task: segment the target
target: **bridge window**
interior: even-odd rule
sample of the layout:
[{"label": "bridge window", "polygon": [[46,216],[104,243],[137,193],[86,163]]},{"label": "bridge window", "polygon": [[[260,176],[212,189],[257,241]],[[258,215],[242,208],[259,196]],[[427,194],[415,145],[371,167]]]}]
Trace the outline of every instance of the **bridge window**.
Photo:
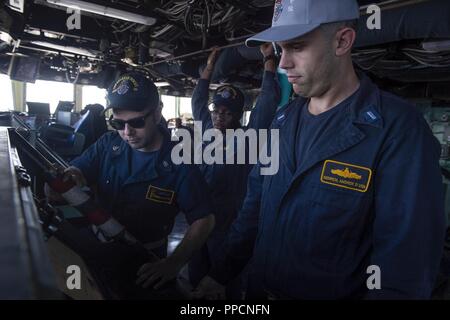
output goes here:
[{"label": "bridge window", "polygon": [[176,99],[174,96],[170,96],[162,95],[161,98],[162,103],[163,101],[164,106],[162,112],[162,114],[166,120],[168,120],[176,117]]},{"label": "bridge window", "polygon": [[35,84],[27,83],[26,97],[26,101],[50,103],[50,112],[52,113],[55,111],[59,101],[74,101],[74,85],[67,83],[51,81],[47,81],[38,80]]},{"label": "bridge window", "polygon": [[83,109],[86,105],[93,104],[99,104],[106,108],[106,89],[101,89],[95,86],[83,86],[82,91],[82,105]]},{"label": "bridge window", "polygon": [[0,111],[3,111],[14,110],[14,106],[12,88],[11,81],[7,75],[1,74],[0,75],[0,98],[1,96],[0,103]]},{"label": "bridge window", "polygon": [[179,116],[184,116],[190,118],[192,117],[192,113],[191,98],[181,97],[180,98],[180,107]]}]

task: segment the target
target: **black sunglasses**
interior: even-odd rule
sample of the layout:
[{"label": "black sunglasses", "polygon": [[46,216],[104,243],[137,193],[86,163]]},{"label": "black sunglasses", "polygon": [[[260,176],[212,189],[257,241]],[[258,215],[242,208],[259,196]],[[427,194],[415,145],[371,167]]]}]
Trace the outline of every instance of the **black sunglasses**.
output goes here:
[{"label": "black sunglasses", "polygon": [[154,112],[152,111],[151,111],[144,115],[144,116],[131,119],[130,119],[126,121],[118,119],[114,119],[112,115],[110,119],[109,118],[109,123],[111,127],[117,130],[123,130],[125,129],[125,125],[127,124],[133,128],[138,129],[142,128],[144,127],[146,122],[146,118]]}]

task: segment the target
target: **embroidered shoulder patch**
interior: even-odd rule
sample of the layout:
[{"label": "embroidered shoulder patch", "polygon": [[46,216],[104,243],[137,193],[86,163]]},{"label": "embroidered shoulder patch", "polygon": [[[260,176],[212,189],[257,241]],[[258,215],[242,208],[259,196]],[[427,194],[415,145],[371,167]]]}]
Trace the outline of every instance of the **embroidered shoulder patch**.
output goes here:
[{"label": "embroidered shoulder patch", "polygon": [[335,161],[331,160],[326,160],[323,166],[321,177],[321,182],[332,185],[360,192],[366,192],[369,187],[372,175],[372,170],[369,168],[354,165]]},{"label": "embroidered shoulder patch", "polygon": [[161,203],[172,204],[174,199],[175,193],[174,191],[160,188],[150,185],[148,190],[147,192],[146,199],[157,202]]}]

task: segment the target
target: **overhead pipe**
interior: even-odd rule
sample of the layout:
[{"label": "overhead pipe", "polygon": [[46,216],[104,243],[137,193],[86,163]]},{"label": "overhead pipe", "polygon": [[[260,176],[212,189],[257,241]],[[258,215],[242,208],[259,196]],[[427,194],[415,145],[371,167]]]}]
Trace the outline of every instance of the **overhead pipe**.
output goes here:
[{"label": "overhead pipe", "polygon": [[146,64],[145,66],[152,66],[176,60],[180,60],[193,56],[199,55],[204,53],[211,52],[216,48],[220,50],[239,46],[245,44],[245,42],[238,42],[240,43],[236,43],[223,46],[219,47],[214,47],[200,50],[186,54],[170,58],[165,59],[155,62]]}]

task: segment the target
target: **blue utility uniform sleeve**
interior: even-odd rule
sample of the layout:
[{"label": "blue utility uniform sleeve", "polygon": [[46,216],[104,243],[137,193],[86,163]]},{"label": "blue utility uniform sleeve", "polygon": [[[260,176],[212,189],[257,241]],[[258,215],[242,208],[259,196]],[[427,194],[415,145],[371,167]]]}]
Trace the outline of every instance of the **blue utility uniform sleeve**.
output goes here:
[{"label": "blue utility uniform sleeve", "polygon": [[222,248],[222,254],[218,255],[220,258],[213,262],[213,266],[209,274],[213,278],[220,283],[225,284],[239,274],[248,262],[252,256],[254,246],[258,229],[261,196],[263,177],[260,173],[260,164],[254,166],[248,177],[247,194],[241,209],[236,219],[231,226]]},{"label": "blue utility uniform sleeve", "polygon": [[193,165],[186,166],[188,171],[181,182],[177,193],[178,195],[177,202],[180,209],[185,215],[188,223],[191,224],[197,220],[201,219],[213,213],[211,196],[207,185],[197,166]]},{"label": "blue utility uniform sleeve", "polygon": [[252,110],[247,128],[257,129],[265,129],[269,128],[275,115],[279,103],[281,98],[281,90],[275,73],[269,71],[265,71],[263,76],[263,80],[260,93],[257,99],[257,101],[254,109]]},{"label": "blue utility uniform sleeve", "polygon": [[98,140],[87,149],[83,153],[83,154],[76,158],[71,161],[70,164],[81,170],[84,176],[87,181],[88,185],[96,184],[98,180],[100,172],[100,166],[102,162],[101,157],[105,154],[106,150],[106,143],[111,133],[106,133]]},{"label": "blue utility uniform sleeve", "polygon": [[194,90],[191,101],[192,107],[193,117],[195,121],[202,121],[202,129],[205,130],[213,127],[210,113],[208,108],[209,92],[209,87],[210,81],[205,79],[200,79]]},{"label": "blue utility uniform sleeve", "polygon": [[376,170],[375,181],[375,196],[374,203],[375,215],[373,227],[373,249],[370,260],[371,264],[379,267],[381,274],[381,290],[369,290],[366,299],[428,299],[431,295],[438,271],[440,258],[442,254],[445,233],[444,198],[439,163],[440,147],[423,118],[418,118],[415,124],[408,128],[402,128],[400,133],[392,138],[382,153],[379,166]]}]

